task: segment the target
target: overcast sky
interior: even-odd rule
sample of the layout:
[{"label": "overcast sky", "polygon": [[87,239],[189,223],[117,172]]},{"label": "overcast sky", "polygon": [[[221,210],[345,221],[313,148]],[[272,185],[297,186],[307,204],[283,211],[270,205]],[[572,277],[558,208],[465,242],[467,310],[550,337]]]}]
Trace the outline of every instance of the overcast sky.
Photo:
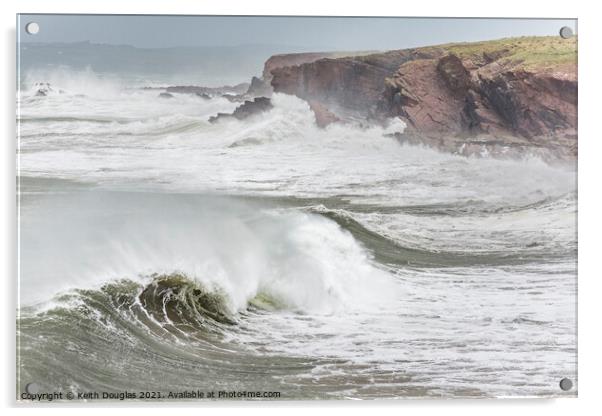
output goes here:
[{"label": "overcast sky", "polygon": [[[484,40],[512,36],[535,35],[557,35],[561,26],[570,26],[576,33],[576,20],[466,19],[390,18],[272,17],[174,16],[65,15],[20,15],[18,26],[21,42],[69,42],[90,41],[94,43],[129,45],[144,48],[157,48],[181,46],[233,46],[251,44],[290,45],[320,50],[374,50],[394,49],[451,42]],[[37,35],[28,35],[24,29],[26,24],[34,20],[41,26]]]}]

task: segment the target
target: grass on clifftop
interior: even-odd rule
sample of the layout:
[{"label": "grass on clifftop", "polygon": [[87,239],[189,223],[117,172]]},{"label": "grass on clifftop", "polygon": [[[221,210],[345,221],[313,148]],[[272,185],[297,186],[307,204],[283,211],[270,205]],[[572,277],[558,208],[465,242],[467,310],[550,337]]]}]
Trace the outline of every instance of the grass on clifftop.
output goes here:
[{"label": "grass on clifftop", "polygon": [[497,40],[469,43],[460,43],[441,45],[440,47],[445,49],[461,58],[470,58],[478,60],[482,59],[485,53],[504,63],[510,64],[518,69],[540,69],[555,68],[566,65],[577,65],[577,36],[567,39],[556,36],[536,37],[527,37],[505,38]]}]

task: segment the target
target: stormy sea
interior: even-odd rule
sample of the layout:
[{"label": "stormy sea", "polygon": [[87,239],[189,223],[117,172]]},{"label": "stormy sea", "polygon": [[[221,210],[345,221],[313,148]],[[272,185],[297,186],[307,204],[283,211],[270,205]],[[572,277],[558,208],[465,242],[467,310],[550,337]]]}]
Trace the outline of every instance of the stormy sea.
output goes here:
[{"label": "stormy sea", "polygon": [[[512,159],[461,156],[399,142],[391,133],[404,131],[400,120],[381,126],[338,124],[318,129],[308,103],[296,97],[277,93],[272,96],[273,109],[241,121],[231,117],[212,124],[207,120],[218,113],[230,113],[241,104],[217,95],[209,99],[191,93],[160,97],[156,79],[107,77],[88,69],[51,69],[22,78],[18,93],[19,301],[17,324],[17,391],[34,382],[40,392],[160,392],[209,391],[260,392],[258,399],[323,399],[476,396],[538,396],[575,395],[557,388],[562,377],[576,378],[576,166],[549,164],[535,157]],[[37,82],[49,84],[43,95]]]}]

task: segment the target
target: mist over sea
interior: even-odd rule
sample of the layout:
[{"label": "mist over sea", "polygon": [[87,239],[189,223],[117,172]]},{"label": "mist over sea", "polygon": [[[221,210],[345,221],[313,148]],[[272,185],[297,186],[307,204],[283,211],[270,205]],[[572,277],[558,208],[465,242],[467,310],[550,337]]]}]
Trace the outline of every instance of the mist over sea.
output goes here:
[{"label": "mist over sea", "polygon": [[[307,103],[293,96],[273,94],[271,110],[245,120],[225,119],[211,125],[207,119],[220,112],[230,113],[240,104],[219,96],[208,99],[186,93],[163,99],[153,86],[237,84],[261,74],[263,63],[272,53],[291,52],[284,47],[196,48],[145,49],[85,44],[22,45],[18,107],[18,171],[20,243],[20,304],[18,324],[18,392],[33,381],[44,391],[180,391],[185,390],[278,391],[282,399],[486,396],[559,396],[558,382],[562,377],[576,378],[576,166],[552,166],[532,156],[517,160],[460,156],[400,143],[389,133],[403,131],[403,122],[391,120],[388,126],[333,125],[320,130]],[[36,96],[38,82],[49,83],[53,90],[44,96]]]},{"label": "mist over sea", "polygon": [[114,45],[85,42],[65,43],[47,43],[23,42],[19,49],[19,60],[21,79],[21,88],[27,88],[33,82],[50,82],[48,75],[53,73],[55,77],[66,76],[74,71],[90,71],[100,78],[108,79],[125,87],[141,87],[169,85],[197,85],[213,87],[249,82],[252,76],[261,76],[264,63],[269,57],[275,54],[313,51],[305,46],[251,44],[236,46],[148,48],[139,48],[127,45]]}]

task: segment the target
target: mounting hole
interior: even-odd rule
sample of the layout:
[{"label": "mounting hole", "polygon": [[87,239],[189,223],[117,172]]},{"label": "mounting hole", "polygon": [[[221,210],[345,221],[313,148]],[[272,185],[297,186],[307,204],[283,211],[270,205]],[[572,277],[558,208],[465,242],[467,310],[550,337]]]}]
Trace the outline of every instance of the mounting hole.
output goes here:
[{"label": "mounting hole", "polygon": [[29,383],[25,386],[25,391],[29,394],[36,394],[40,392],[40,387],[37,383],[33,382]]},{"label": "mounting hole", "polygon": [[573,385],[573,382],[568,378],[565,378],[561,379],[559,384],[560,388],[564,391],[568,391],[572,389]]},{"label": "mounting hole", "polygon": [[565,26],[560,29],[559,33],[562,38],[565,39],[571,38],[573,36],[573,32],[572,28],[568,27],[569,26]]},{"label": "mounting hole", "polygon": [[28,34],[33,35],[37,34],[39,32],[40,28],[38,23],[34,22],[30,22],[25,26],[25,30]]}]

